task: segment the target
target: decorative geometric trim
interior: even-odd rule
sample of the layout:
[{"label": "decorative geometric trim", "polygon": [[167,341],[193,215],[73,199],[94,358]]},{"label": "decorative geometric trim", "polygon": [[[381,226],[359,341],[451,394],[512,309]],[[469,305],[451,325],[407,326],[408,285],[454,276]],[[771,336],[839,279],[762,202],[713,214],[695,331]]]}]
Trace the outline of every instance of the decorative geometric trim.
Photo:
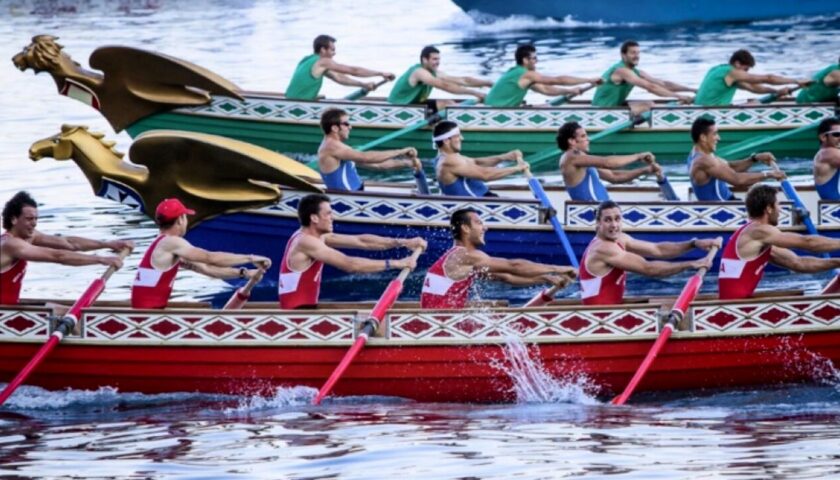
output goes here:
[{"label": "decorative geometric trim", "polygon": [[653,126],[658,129],[689,129],[695,119],[702,115],[712,116],[719,127],[731,129],[768,128],[787,128],[798,127],[812,124],[821,119],[833,115],[833,108],[829,106],[802,106],[794,105],[788,106],[744,105],[739,107],[707,108],[688,106],[676,106],[651,109]]},{"label": "decorative geometric trim", "polygon": [[[746,208],[743,202],[716,202],[700,203],[676,202],[672,203],[654,202],[642,202],[622,205],[623,222],[627,231],[640,230],[655,230],[670,229],[683,231],[688,230],[733,230],[745,223],[747,218]],[[598,204],[591,202],[566,202],[566,224],[573,229],[592,229],[595,224],[595,212]],[[779,221],[779,227],[793,227],[791,214],[792,204],[783,201]]]},{"label": "decorative geometric trim", "polygon": [[831,227],[840,227],[840,202],[823,201],[821,200],[818,207],[819,211],[819,216],[818,220],[820,226]]},{"label": "decorative geometric trim", "polygon": [[740,303],[717,305],[699,305],[692,308],[694,331],[713,333],[739,333],[766,332],[781,333],[840,328],[840,298],[807,298],[768,302]]}]

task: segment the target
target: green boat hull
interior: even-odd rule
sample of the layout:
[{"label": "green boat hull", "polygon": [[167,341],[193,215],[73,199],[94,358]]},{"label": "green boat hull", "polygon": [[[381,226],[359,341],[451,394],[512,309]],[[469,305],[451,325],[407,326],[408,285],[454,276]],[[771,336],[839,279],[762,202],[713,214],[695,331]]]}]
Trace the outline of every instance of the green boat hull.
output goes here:
[{"label": "green boat hull", "polygon": [[[294,102],[280,98],[264,97],[246,97],[246,102],[216,97],[211,105],[177,109],[145,117],[126,128],[132,137],[152,129],[169,129],[193,131],[225,136],[252,143],[283,153],[310,155],[316,151],[323,137],[318,122],[321,113],[329,107],[343,108],[350,113],[353,126],[350,144],[362,145],[424,118],[420,107],[401,107],[374,103],[342,102]],[[720,150],[741,142],[815,124],[822,119],[835,113],[833,105],[803,105],[785,104],[779,106],[751,105],[704,109],[693,107],[664,106],[652,108],[650,121],[608,136],[591,144],[591,152],[598,154],[627,154],[645,151],[652,151],[663,164],[683,162],[691,148],[690,125],[700,115],[711,115],[717,119],[721,135]],[[626,109],[594,109],[586,107],[498,109],[485,107],[458,107],[449,110],[447,117],[460,125],[465,138],[463,154],[475,157],[493,155],[515,149],[521,150],[526,156],[554,148],[557,127],[566,121],[578,121],[592,134],[627,121],[630,116]],[[814,131],[810,129],[759,147],[760,151],[771,151],[778,157],[810,158],[817,146]],[[414,146],[423,158],[430,158],[436,155],[431,142],[431,131],[427,126],[378,146],[378,150]],[[553,170],[557,165],[553,159],[536,165],[536,170]],[[749,151],[735,157],[748,156]]]}]

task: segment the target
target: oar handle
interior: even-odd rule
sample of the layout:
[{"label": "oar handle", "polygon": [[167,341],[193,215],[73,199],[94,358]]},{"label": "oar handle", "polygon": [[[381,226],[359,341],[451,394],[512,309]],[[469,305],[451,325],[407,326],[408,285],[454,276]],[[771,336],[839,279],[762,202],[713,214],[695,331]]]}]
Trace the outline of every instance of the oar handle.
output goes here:
[{"label": "oar handle", "polygon": [[549,105],[556,106],[562,105],[566,103],[573,98],[577,96],[581,95],[587,91],[598,85],[594,83],[591,83],[586,87],[580,90],[579,94],[574,94],[564,95],[557,97],[549,101]]},{"label": "oar handle", "polygon": [[251,277],[249,279],[244,286],[236,290],[223,307],[223,310],[231,310],[240,309],[249,300],[252,289],[256,286],[263,277],[266,270],[261,264],[258,268],[258,273]]},{"label": "oar handle", "polygon": [[[772,93],[759,98],[759,103],[764,104],[772,103],[777,100],[781,96],[777,93]],[[802,88],[801,84],[796,86],[788,91],[788,95],[790,95],[796,91]]]},{"label": "oar handle", "polygon": [[[666,324],[673,328],[684,316],[686,312],[698,293],[704,277],[710,267],[703,266],[699,268],[694,276],[688,282],[681,292],[673,306],[670,313]],[[704,259],[711,263],[719,251],[719,247],[713,246],[704,258]]]},{"label": "oar handle", "polygon": [[[396,279],[401,282],[405,282],[404,281],[413,269],[412,267],[404,267],[400,272]],[[421,247],[418,247],[413,250],[412,254],[409,258],[414,260],[416,264],[416,261],[423,252],[425,250]]]},{"label": "oar handle", "polygon": [[[103,274],[100,279],[104,282],[107,282],[110,278],[120,267],[114,266],[109,266],[107,270]],[[133,251],[133,247],[125,247],[119,251],[117,255],[122,261]]]},{"label": "oar handle", "polygon": [[363,87],[359,89],[344,97],[345,100],[351,100],[349,101],[357,100],[364,97],[371,91],[376,89],[381,86],[390,81],[386,77],[384,79],[376,83],[373,89],[369,90]]}]

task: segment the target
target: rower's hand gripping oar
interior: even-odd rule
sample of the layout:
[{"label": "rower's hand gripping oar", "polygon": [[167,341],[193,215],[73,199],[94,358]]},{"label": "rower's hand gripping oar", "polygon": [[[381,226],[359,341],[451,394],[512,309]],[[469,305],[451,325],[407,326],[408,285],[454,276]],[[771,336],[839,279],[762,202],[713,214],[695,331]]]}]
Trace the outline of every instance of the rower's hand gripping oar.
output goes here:
[{"label": "rower's hand gripping oar", "polygon": [[[46,342],[26,365],[0,394],[0,405],[2,405],[65,336],[75,328],[82,310],[92,305],[104,289],[107,281],[119,268],[111,265],[101,277],[93,281],[62,318],[58,320],[56,327]],[[131,247],[126,247],[118,255],[122,261],[131,251]]]},{"label": "rower's hand gripping oar", "polygon": [[550,201],[538,179],[534,178],[529,169],[522,159],[518,161],[526,166],[524,172],[531,190],[533,194],[545,210],[548,218],[571,264],[575,269],[579,269],[579,262],[558,218],[557,213]]},{"label": "rower's hand gripping oar", "polygon": [[354,101],[362,98],[369,94],[372,91],[376,89],[390,81],[389,79],[385,78],[384,79],[376,83],[373,88],[369,90],[363,87],[359,89],[344,97],[344,99],[350,101]]},{"label": "rower's hand gripping oar", "polygon": [[579,94],[574,94],[564,95],[557,97],[549,101],[549,105],[556,106],[562,105],[568,102],[573,98],[576,97],[597,86],[597,83],[591,83],[586,87],[580,90]]},{"label": "rower's hand gripping oar", "polygon": [[[677,324],[683,319],[690,305],[696,297],[702,284],[704,276],[708,269],[707,267],[702,267],[687,282],[672,308],[659,336],[623,392],[611,402],[616,405],[623,405],[633,393],[666,343]],[[712,247],[706,257],[710,264],[719,250],[719,247]]]},{"label": "rower's hand gripping oar", "polygon": [[[759,103],[764,104],[768,104],[773,102],[777,100],[782,96],[778,93],[771,93],[766,95],[758,99]],[[790,89],[785,95],[792,95],[796,91],[803,87],[799,85],[795,87]]]},{"label": "rower's hand gripping oar", "polygon": [[[664,172],[661,168],[656,173],[656,181],[660,188],[663,197],[668,201],[679,201],[680,199],[673,188]],[[654,160],[650,155],[646,155],[643,161],[647,163],[652,164]]]},{"label": "rower's hand gripping oar", "polygon": [[[364,346],[367,340],[376,330],[388,311],[393,305],[400,294],[405,280],[413,268],[407,267],[402,269],[398,276],[393,280],[389,284],[375,305],[369,316],[362,324],[357,335],[357,338],[313,400],[312,405],[319,405],[324,397],[330,392],[335,384],[341,377],[358,353]],[[423,248],[416,248],[411,256],[415,261],[423,251]]]},{"label": "rower's hand gripping oar", "polygon": [[248,302],[252,290],[259,282],[262,278],[266,270],[265,265],[261,264],[258,267],[258,271],[253,275],[243,287],[238,288],[225,304],[222,310],[233,310],[240,309]]}]

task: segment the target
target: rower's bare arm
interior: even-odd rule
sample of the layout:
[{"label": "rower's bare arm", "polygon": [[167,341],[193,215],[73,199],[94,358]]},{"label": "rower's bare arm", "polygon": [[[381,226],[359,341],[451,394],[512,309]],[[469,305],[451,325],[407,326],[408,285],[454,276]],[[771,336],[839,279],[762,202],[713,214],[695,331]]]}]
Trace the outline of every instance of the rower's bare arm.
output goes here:
[{"label": "rower's bare arm", "polygon": [[231,267],[219,267],[198,262],[193,262],[188,261],[182,262],[182,266],[187,269],[212,278],[223,279],[233,279],[239,277],[239,269]]},{"label": "rower's bare arm", "polygon": [[384,250],[403,247],[410,249],[421,248],[425,249],[427,245],[426,241],[420,237],[406,238],[401,238],[385,237],[372,234],[350,235],[337,234],[333,233],[323,237],[325,243],[329,246],[335,248],[348,248],[366,250]]},{"label": "rower's bare arm", "polygon": [[679,262],[651,261],[647,260],[641,256],[628,250],[611,249],[604,256],[603,261],[609,266],[651,277],[663,277],[676,274],[694,266],[694,262]]},{"label": "rower's bare arm", "polygon": [[840,168],[840,149],[834,148],[830,148],[823,150],[818,161],[826,164],[836,169]]},{"label": "rower's bare arm", "polygon": [[645,175],[653,172],[651,165],[639,168],[628,170],[598,169],[599,175],[601,179],[614,184],[619,184],[626,183]]},{"label": "rower's bare arm", "polygon": [[330,59],[323,59],[321,61],[324,68],[329,72],[336,72],[340,74],[350,75],[363,78],[370,77],[381,76],[387,78],[394,78],[392,73],[376,71],[361,67],[341,64]]},{"label": "rower's bare arm", "polygon": [[464,86],[473,87],[493,87],[493,82],[489,80],[466,76],[454,76],[443,73],[439,71],[437,73],[437,78]]},{"label": "rower's bare arm", "polygon": [[492,156],[473,158],[473,161],[480,166],[484,166],[491,167],[505,161],[518,162],[524,158],[521,151],[517,149],[518,150],[513,150],[506,153]]},{"label": "rower's bare arm", "polygon": [[[487,167],[478,165],[474,162],[461,161],[454,162],[448,166],[450,172],[457,176],[468,178],[478,179],[486,182],[501,179],[525,170],[527,164],[501,168],[495,167]],[[442,167],[446,169],[446,164]]]},{"label": "rower's bare arm", "polygon": [[104,256],[79,253],[65,249],[59,249],[42,246],[34,245],[19,239],[7,239],[3,245],[3,251],[12,257],[18,259],[35,262],[44,262],[57,263],[65,265],[74,266],[96,265],[97,264],[120,267],[122,266],[122,260],[116,256]]},{"label": "rower's bare arm", "polygon": [[400,149],[362,152],[344,144],[337,144],[331,148],[329,153],[332,157],[353,161],[360,165],[364,165],[368,167],[385,162],[396,157],[403,156],[409,156],[416,157],[417,153],[416,149],[412,147],[407,147]]},{"label": "rower's bare arm", "polygon": [[773,74],[755,74],[739,70],[733,68],[727,75],[745,89],[747,84],[760,84],[762,83],[776,85],[799,84],[797,83],[807,84],[810,80],[800,80]]},{"label": "rower's bare arm", "polygon": [[370,87],[372,84],[372,82],[364,82],[350,77],[346,75],[332,70],[325,71],[325,76],[342,85],[347,86],[366,88]]},{"label": "rower's bare arm", "polygon": [[704,170],[709,177],[718,179],[737,187],[747,187],[759,182],[773,174],[766,175],[762,172],[739,172],[732,168],[728,162],[711,159],[704,159],[697,163],[697,168]]},{"label": "rower's bare arm", "polygon": [[802,273],[813,273],[825,271],[840,267],[840,258],[829,258],[829,259],[807,256],[799,256],[787,248],[774,247],[771,251],[771,262],[777,265],[790,270]]},{"label": "rower's bare arm", "polygon": [[761,224],[753,227],[750,233],[752,239],[776,247],[807,250],[816,253],[833,252],[840,251],[840,240],[819,235],[802,235],[797,233],[785,232],[774,226]]},{"label": "rower's bare arm", "polygon": [[630,71],[626,69],[618,69],[616,71],[625,82],[644,89],[651,93],[661,97],[673,98],[674,97],[683,100],[687,98],[662,86],[634,74]]},{"label": "rower's bare arm", "polygon": [[505,274],[516,275],[524,277],[538,277],[544,275],[571,275],[575,271],[571,267],[542,264],[522,259],[509,259],[497,257],[492,257],[478,250],[468,252],[464,256],[464,261],[474,266],[474,268],[487,271],[490,275]]},{"label": "rower's bare arm", "polygon": [[688,92],[696,92],[697,89],[686,86],[670,81],[657,78],[650,75],[644,71],[639,71],[639,76],[645,80],[656,84],[664,88],[673,92],[687,91]]},{"label": "rower's bare arm", "polygon": [[267,269],[271,264],[271,260],[264,256],[248,254],[239,254],[216,251],[209,251],[192,245],[184,239],[179,237],[169,236],[160,243],[159,248],[163,248],[169,253],[189,262],[195,262],[220,267],[230,267],[250,263],[255,264],[260,263]]},{"label": "rower's bare arm", "polygon": [[570,161],[573,166],[578,167],[587,167],[592,166],[597,168],[612,169],[620,168],[636,161],[640,161],[647,155],[651,155],[649,151],[644,153],[628,155],[621,155],[601,156],[585,154],[571,155],[566,155],[566,161]]},{"label": "rower's bare arm", "polygon": [[[322,242],[312,241],[313,242],[302,241],[298,243],[298,248],[309,257],[346,272],[357,273],[372,273],[384,271],[386,267],[385,260],[375,260],[359,257],[351,257]],[[334,234],[329,237],[335,236],[342,237],[344,236]],[[339,240],[339,244],[344,245]]]},{"label": "rower's bare arm", "polygon": [[57,249],[76,251],[87,251],[107,248],[116,251],[122,250],[124,248],[134,248],[134,242],[126,240],[120,240],[102,241],[80,237],[72,236],[61,236],[45,234],[39,231],[35,231],[33,241],[34,245]]},{"label": "rower's bare arm", "polygon": [[824,85],[830,87],[836,86],[840,86],[840,70],[835,70],[830,73],[824,77],[823,82]]},{"label": "rower's bare arm", "polygon": [[535,91],[544,95],[549,96],[558,96],[562,95],[571,96],[578,96],[581,92],[581,88],[568,88],[558,87],[546,84],[533,83],[530,88]]},{"label": "rower's bare arm", "polygon": [[596,83],[600,81],[600,77],[587,78],[564,75],[552,76],[539,74],[538,72],[533,71],[526,74],[531,82],[538,84],[551,85],[562,85],[566,86],[579,85],[585,83]]},{"label": "rower's bare arm", "polygon": [[432,76],[429,72],[421,69],[419,69],[414,72],[419,76],[417,78],[423,83],[442,90],[455,94],[462,94],[474,96],[483,101],[485,94],[479,91],[470,88],[464,87],[456,83]]},{"label": "rower's bare arm", "polygon": [[757,83],[737,82],[737,87],[754,93],[765,94],[777,94],[782,95],[788,93],[782,89],[778,90],[763,84]]}]

